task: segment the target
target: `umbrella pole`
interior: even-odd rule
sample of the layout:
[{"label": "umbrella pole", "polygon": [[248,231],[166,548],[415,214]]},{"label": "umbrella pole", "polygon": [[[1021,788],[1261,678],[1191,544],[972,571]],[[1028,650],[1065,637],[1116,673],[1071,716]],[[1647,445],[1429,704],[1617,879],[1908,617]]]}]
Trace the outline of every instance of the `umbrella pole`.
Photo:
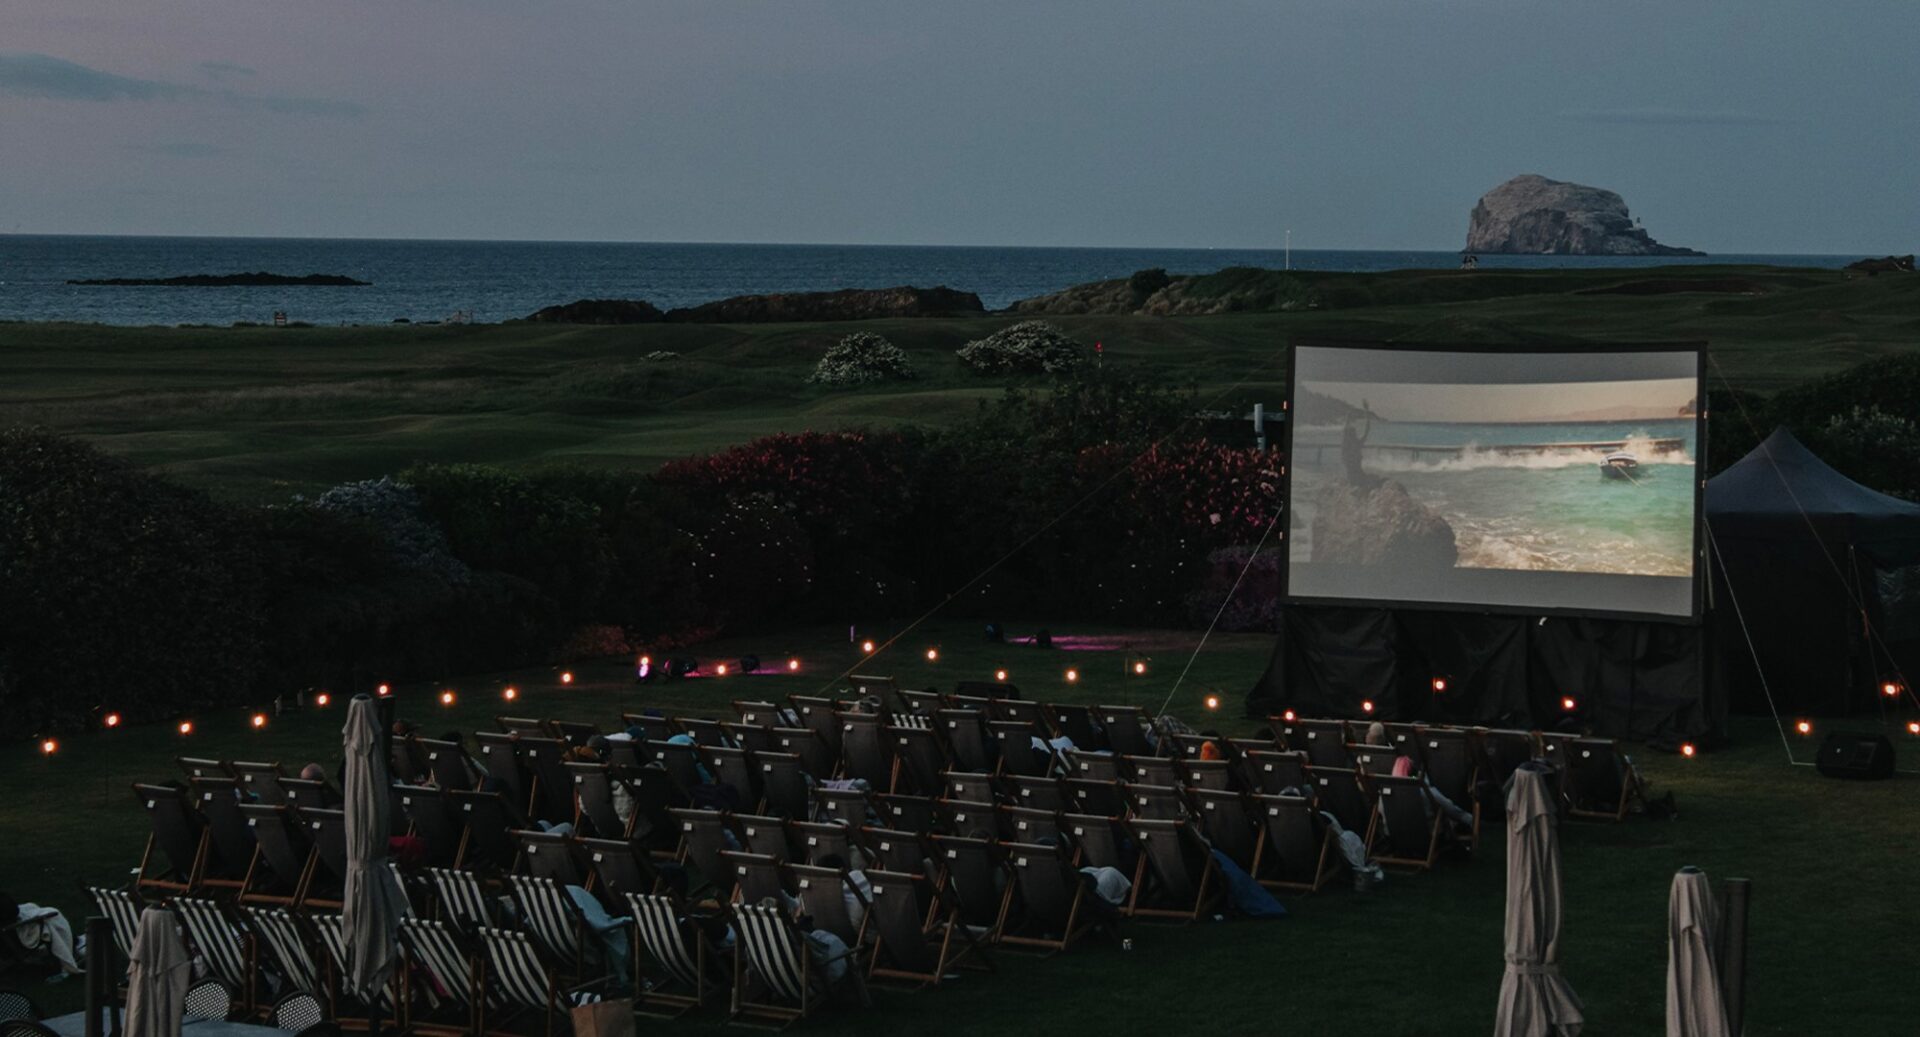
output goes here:
[{"label": "umbrella pole", "polygon": [[1747,928],[1751,881],[1744,878],[1730,878],[1724,885],[1722,895],[1719,957],[1722,990],[1730,1033],[1737,1037],[1741,1034],[1744,1017],[1744,984],[1746,964]]}]

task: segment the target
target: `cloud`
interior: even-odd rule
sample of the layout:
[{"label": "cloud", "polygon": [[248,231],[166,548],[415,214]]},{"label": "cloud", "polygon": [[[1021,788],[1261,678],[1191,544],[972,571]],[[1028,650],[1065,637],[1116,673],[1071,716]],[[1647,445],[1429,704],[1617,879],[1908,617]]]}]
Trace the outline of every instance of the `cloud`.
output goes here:
[{"label": "cloud", "polygon": [[[356,117],[365,113],[364,107],[354,102],[325,99],[248,94],[229,89],[217,89],[117,75],[41,53],[0,53],[0,95],[45,99],[98,102],[141,101],[212,102],[285,114]],[[218,79],[222,75],[253,74],[251,70],[219,63],[203,63],[201,69]],[[227,70],[222,73],[212,73],[209,65]]]},{"label": "cloud", "polygon": [[218,61],[200,62],[198,67],[203,74],[217,81],[224,81],[241,78],[251,78],[257,76],[257,71],[249,67],[233,63]]},{"label": "cloud", "polygon": [[1761,113],[1732,110],[1702,110],[1643,107],[1638,108],[1587,109],[1562,111],[1561,117],[1577,122],[1635,125],[1709,126],[1776,125],[1789,120]]}]

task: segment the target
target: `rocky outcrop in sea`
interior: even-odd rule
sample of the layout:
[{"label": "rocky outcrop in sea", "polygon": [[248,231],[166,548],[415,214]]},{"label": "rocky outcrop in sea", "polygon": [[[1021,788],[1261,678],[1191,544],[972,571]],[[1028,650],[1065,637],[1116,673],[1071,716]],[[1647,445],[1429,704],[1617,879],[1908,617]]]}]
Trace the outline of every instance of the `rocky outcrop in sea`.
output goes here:
[{"label": "rocky outcrop in sea", "polygon": [[1700,256],[1706,253],[1659,243],[1634,222],[1623,199],[1617,193],[1595,187],[1553,180],[1534,173],[1512,178],[1485,194],[1472,211],[1465,251],[1471,253],[1650,256]]},{"label": "rocky outcrop in sea", "polygon": [[1400,483],[1385,479],[1365,486],[1342,480],[1327,484],[1314,498],[1314,516],[1310,534],[1312,562],[1418,569],[1452,568],[1459,559],[1455,531],[1436,511],[1414,500]]}]

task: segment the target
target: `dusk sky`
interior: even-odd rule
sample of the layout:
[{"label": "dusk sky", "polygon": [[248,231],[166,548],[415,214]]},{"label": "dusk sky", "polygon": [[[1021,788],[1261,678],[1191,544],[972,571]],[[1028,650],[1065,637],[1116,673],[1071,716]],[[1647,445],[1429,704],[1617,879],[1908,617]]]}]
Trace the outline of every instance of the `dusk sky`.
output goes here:
[{"label": "dusk sky", "polygon": [[1513,174],[1534,172],[1617,190],[1658,240],[1723,253],[1911,253],[1920,223],[1920,93],[1913,84],[1920,6],[1911,0],[1864,2],[1566,3],[1484,0],[1144,3],[956,2],[407,0],[385,4],[301,0],[8,0],[0,23],[0,232],[621,240],[1277,247],[1290,227],[1295,248],[1458,249],[1477,196]]}]

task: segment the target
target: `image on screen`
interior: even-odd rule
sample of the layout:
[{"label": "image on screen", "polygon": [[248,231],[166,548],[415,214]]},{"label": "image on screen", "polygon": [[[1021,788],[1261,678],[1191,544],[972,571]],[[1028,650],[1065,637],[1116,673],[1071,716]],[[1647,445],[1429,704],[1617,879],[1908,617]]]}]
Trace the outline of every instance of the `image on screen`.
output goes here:
[{"label": "image on screen", "polygon": [[1297,347],[1289,424],[1288,595],[1293,599],[1451,605],[1506,610],[1690,617],[1695,611],[1699,366],[1698,351],[1502,353],[1302,345]]}]

